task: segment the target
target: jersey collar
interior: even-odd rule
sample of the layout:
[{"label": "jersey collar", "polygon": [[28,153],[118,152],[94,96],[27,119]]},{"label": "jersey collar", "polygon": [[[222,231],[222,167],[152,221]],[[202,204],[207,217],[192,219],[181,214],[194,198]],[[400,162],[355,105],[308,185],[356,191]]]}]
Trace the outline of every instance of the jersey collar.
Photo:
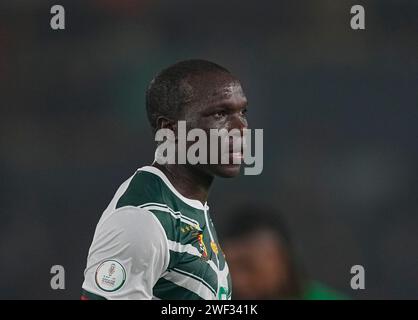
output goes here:
[{"label": "jersey collar", "polygon": [[140,168],[139,167],[138,171],[144,171],[158,176],[177,197],[185,203],[194,208],[205,211],[210,209],[209,208],[206,201],[203,205],[199,200],[187,198],[181,194],[177,190],[172,184],[167,177],[162,171],[157,168],[153,166],[145,166]]}]

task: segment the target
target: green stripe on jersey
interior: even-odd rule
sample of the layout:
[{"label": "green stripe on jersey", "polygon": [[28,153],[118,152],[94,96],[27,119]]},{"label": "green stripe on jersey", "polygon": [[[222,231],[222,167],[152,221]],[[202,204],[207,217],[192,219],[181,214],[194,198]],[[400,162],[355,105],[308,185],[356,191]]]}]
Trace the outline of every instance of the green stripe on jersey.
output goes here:
[{"label": "green stripe on jersey", "polygon": [[205,261],[204,259],[191,255],[187,253],[179,253],[170,251],[170,256],[177,262],[175,266],[171,268],[171,269],[181,273],[188,274],[193,277],[199,279],[213,291],[214,291],[215,296],[218,285],[217,273],[213,270],[208,261]]},{"label": "green stripe on jersey", "polygon": [[183,287],[178,286],[174,284],[174,283],[163,278],[160,278],[155,286],[153,290],[153,295],[159,299],[168,300],[202,300],[202,297],[191,291]]},{"label": "green stripe on jersey", "polygon": [[227,292],[231,292],[231,282],[229,274],[218,270],[224,269],[225,265],[224,257],[220,248],[214,227],[211,220],[207,223],[205,215],[209,215],[202,209],[196,208],[182,199],[165,184],[161,175],[139,170],[133,177],[124,193],[117,201],[116,208],[127,206],[139,207],[150,212],[157,218],[164,230],[167,238],[170,258],[166,273],[157,282],[153,289],[155,297],[162,299],[211,299],[219,297],[217,291],[220,286],[227,286]]}]

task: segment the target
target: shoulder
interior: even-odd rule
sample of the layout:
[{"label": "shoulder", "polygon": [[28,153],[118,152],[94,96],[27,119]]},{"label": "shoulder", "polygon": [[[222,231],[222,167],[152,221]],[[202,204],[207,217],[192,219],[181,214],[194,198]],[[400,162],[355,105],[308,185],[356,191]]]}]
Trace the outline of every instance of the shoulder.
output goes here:
[{"label": "shoulder", "polygon": [[106,233],[110,233],[114,235],[118,235],[119,238],[127,240],[134,245],[145,238],[151,241],[161,238],[165,239],[165,231],[161,224],[154,214],[148,210],[139,207],[129,206],[125,206],[115,210],[98,224],[98,230]]},{"label": "shoulder", "polygon": [[[165,233],[170,239],[177,238],[180,222],[183,221],[183,215],[177,209],[175,198],[160,177],[155,174],[145,171],[139,170],[134,175],[124,191],[119,197],[110,215],[116,219],[123,220],[127,219],[138,220],[138,217],[127,218],[130,216],[135,215],[134,212],[146,212],[153,217],[154,220],[158,221]],[[194,220],[189,223],[196,223]]]},{"label": "shoulder", "polygon": [[[164,260],[168,259],[169,253],[167,236],[165,231],[159,220],[149,210],[131,206],[125,206],[114,211],[99,222],[97,226],[91,249],[91,253],[106,251],[112,252],[117,255],[120,251],[125,256],[131,257],[135,260],[142,259],[147,256],[152,256],[158,253]],[[167,261],[164,265],[168,265]]]},{"label": "shoulder", "polygon": [[[151,298],[153,286],[167,269],[170,262],[170,257],[167,237],[163,228],[158,220],[152,213],[144,209],[130,206],[126,206],[112,212],[100,221],[97,226],[93,241],[89,251],[85,273],[85,280],[83,284],[83,289],[107,298]],[[116,270],[121,272],[115,273],[114,277],[118,276],[121,281],[121,286],[116,287],[110,282],[107,275]],[[100,272],[105,272],[102,276]]]},{"label": "shoulder", "polygon": [[150,203],[156,202],[158,203],[163,201],[162,187],[160,179],[156,176],[150,173],[143,171],[138,170],[134,175],[130,181],[126,189],[123,193],[119,198],[114,209],[118,209],[127,206],[131,206],[140,207],[145,204]]}]

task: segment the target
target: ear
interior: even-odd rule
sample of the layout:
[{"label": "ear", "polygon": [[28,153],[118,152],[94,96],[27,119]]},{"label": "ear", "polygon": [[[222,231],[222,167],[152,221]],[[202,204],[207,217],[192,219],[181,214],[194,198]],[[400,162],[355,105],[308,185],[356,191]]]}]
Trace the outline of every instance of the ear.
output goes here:
[{"label": "ear", "polygon": [[159,116],[156,120],[156,131],[158,131],[160,129],[168,129],[174,132],[174,133],[177,138],[177,122],[170,119],[164,116]]}]

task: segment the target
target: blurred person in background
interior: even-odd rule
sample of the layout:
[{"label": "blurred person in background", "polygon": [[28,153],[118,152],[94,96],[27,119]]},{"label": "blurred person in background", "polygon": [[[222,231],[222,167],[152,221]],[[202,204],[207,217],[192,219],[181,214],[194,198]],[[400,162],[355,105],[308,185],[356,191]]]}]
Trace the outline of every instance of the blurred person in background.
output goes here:
[{"label": "blurred person in background", "polygon": [[332,300],[347,299],[343,295],[323,284],[307,277],[301,265],[297,262],[288,231],[278,212],[273,208],[254,205],[245,205],[234,210],[230,216],[222,231],[224,252],[228,262],[234,287],[233,299],[258,299],[263,300],[286,299],[319,300]]}]

